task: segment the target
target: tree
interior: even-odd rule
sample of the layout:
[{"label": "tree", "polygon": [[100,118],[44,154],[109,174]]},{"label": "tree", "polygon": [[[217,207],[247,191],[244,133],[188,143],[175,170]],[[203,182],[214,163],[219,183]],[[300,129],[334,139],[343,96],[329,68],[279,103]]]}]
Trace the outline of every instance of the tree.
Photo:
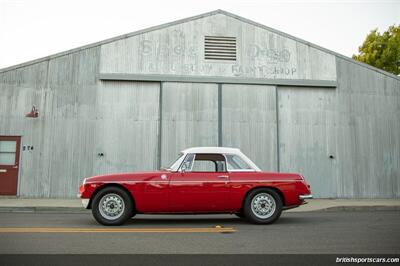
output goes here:
[{"label": "tree", "polygon": [[386,71],[392,73],[396,75],[400,75],[400,25],[391,25],[388,30],[381,34],[375,29],[370,32],[361,46],[359,46],[359,55],[353,55],[353,59],[363,62]]}]

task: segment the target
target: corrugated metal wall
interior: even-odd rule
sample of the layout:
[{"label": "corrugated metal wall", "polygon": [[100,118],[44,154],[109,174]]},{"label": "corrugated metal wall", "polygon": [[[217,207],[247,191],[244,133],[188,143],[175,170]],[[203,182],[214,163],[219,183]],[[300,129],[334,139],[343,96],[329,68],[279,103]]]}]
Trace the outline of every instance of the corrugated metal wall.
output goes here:
[{"label": "corrugated metal wall", "polygon": [[337,169],[338,179],[337,196],[355,198],[388,197],[400,198],[400,81],[372,70],[357,66],[356,64],[343,59],[337,58],[338,72],[338,86],[335,91],[336,95],[337,131],[337,148],[339,165]]},{"label": "corrugated metal wall", "polygon": [[[97,86],[96,72],[98,72],[99,48],[92,48],[45,61],[0,74],[1,89],[0,100],[0,135],[22,135],[22,145],[34,146],[34,150],[22,152],[20,166],[19,195],[38,197],[70,197],[76,194],[76,189],[83,177],[91,174],[93,167],[91,158],[94,142],[92,137],[95,131],[96,119],[95,115]],[[33,104],[39,108],[39,118],[33,119],[26,118],[25,114],[29,112]]]},{"label": "corrugated metal wall", "polygon": [[361,198],[400,198],[400,82],[392,78],[366,68],[360,67],[346,60],[338,59],[338,85],[337,89],[299,88],[278,87],[279,142],[281,171],[296,172],[302,173],[310,183],[316,197]]},{"label": "corrugated metal wall", "polygon": [[259,168],[268,171],[277,171],[277,145],[276,102],[276,89],[274,86],[256,85],[234,85],[222,84],[222,145],[229,147],[239,147],[250,159],[251,157]]},{"label": "corrugated metal wall", "polygon": [[302,174],[311,185],[313,193],[317,197],[336,197],[337,180],[336,169],[341,160],[337,158],[336,145],[336,94],[335,89],[317,88],[300,88],[278,87],[279,143],[280,167],[281,172],[298,172]]},{"label": "corrugated metal wall", "polygon": [[[82,178],[96,174],[136,170],[148,170],[167,165],[180,150],[192,146],[238,146],[263,169],[301,172],[310,182],[317,197],[372,198],[377,197],[400,198],[400,80],[344,59],[291,38],[224,14],[216,14],[171,26],[55,56],[0,73],[0,135],[22,135],[22,145],[31,145],[35,149],[21,153],[19,195],[38,197],[74,197]],[[339,82],[337,88],[307,88],[258,85],[173,82],[102,81],[97,78],[97,73],[160,74],[234,78],[249,78],[327,80]],[[238,60],[235,64],[204,61],[202,36],[207,33],[238,38]],[[33,119],[25,117],[34,103],[39,109],[39,118]]]},{"label": "corrugated metal wall", "polygon": [[[23,196],[48,197],[73,197],[79,184],[83,178],[90,175],[114,172],[156,169],[160,162],[159,154],[161,149],[161,165],[167,165],[181,149],[193,146],[218,146],[218,109],[222,112],[222,144],[226,146],[239,147],[264,170],[275,171],[279,162],[281,171],[301,172],[312,185],[313,191],[317,197],[334,197],[347,198],[400,197],[399,171],[400,167],[400,124],[399,81],[338,59],[338,89],[261,86],[257,85],[221,85],[222,106],[218,106],[218,84],[184,83],[162,82],[162,90],[159,83],[110,81],[104,82],[96,81],[94,64],[86,67],[87,79],[77,78],[72,70],[77,62],[80,57],[93,58],[98,51],[92,50],[79,55],[64,57],[1,74],[0,135],[22,135],[22,145],[33,145],[35,150],[22,152],[19,194]],[[23,117],[35,103],[41,112],[39,118],[31,119]],[[63,72],[68,74],[64,77],[60,76]]]},{"label": "corrugated metal wall", "polygon": [[[167,165],[181,149],[193,146],[218,146],[218,84],[180,83],[163,82],[160,111],[160,83],[107,81],[78,84],[52,74],[47,62],[2,74],[0,135],[22,135],[22,145],[33,145],[35,150],[22,152],[19,194],[23,196],[48,197],[73,197],[80,182],[86,176],[103,173],[157,169],[159,162],[159,147],[161,147],[161,165]],[[313,191],[317,197],[337,197],[344,198],[399,197],[400,141],[399,85],[398,81],[364,69],[359,70],[346,61],[339,61],[339,84],[338,89],[281,87],[250,85],[232,85],[222,84],[222,144],[226,146],[239,147],[264,170],[275,171],[279,160],[281,171],[302,173],[312,185]],[[36,104],[41,112],[38,119],[24,118],[32,104]],[[61,58],[51,66],[69,63],[71,59]],[[279,139],[279,154],[276,149]],[[279,120],[277,129],[276,116]]]},{"label": "corrugated metal wall", "polygon": [[[94,163],[93,174],[102,174],[107,173],[157,169],[158,162],[159,109],[159,103],[160,83],[144,82],[104,82],[99,85],[97,92],[96,129],[94,137],[94,147],[93,156],[95,156]],[[102,152],[103,156],[99,156]]]},{"label": "corrugated metal wall", "polygon": [[217,84],[184,83],[164,82],[162,89],[162,111],[161,158],[161,166],[167,166],[172,160],[176,159],[178,153],[185,148],[197,146],[218,146],[218,89]]},{"label": "corrugated metal wall", "polygon": [[23,136],[21,145],[34,145],[34,151],[28,151],[20,153],[22,160],[19,166],[19,172],[20,194],[36,196],[49,196],[49,183],[47,179],[47,175],[48,169],[44,169],[43,164],[46,163],[42,161],[43,157],[38,155],[37,151],[41,150],[45,141],[44,119],[27,120],[24,115],[29,112],[33,104],[36,104],[40,112],[44,113],[45,101],[50,92],[47,88],[47,79],[48,61],[0,74],[1,85],[0,102],[0,135],[18,135]]}]

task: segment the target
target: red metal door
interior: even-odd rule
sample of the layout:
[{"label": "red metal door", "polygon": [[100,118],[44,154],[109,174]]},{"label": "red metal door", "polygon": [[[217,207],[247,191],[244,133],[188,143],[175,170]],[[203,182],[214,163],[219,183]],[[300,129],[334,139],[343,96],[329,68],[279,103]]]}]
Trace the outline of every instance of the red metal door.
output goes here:
[{"label": "red metal door", "polygon": [[171,174],[170,185],[170,207],[172,212],[209,212],[230,211],[232,207],[230,203],[229,174],[225,172],[194,172],[180,173],[179,172]]},{"label": "red metal door", "polygon": [[20,144],[21,137],[17,136],[0,136],[0,195],[16,195],[17,193],[18,176],[19,166]]}]

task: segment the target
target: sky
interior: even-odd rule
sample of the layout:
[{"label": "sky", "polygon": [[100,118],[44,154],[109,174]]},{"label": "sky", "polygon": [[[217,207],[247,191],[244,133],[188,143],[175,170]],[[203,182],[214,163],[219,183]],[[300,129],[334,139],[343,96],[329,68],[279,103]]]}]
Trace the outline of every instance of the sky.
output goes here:
[{"label": "sky", "polygon": [[227,11],[276,29],[339,53],[349,57],[356,53],[366,36],[371,30],[376,28],[380,31],[384,31],[391,25],[400,23],[400,0],[296,0],[170,0],[107,0],[0,0],[0,69],[88,44],[146,28],[219,9]]}]

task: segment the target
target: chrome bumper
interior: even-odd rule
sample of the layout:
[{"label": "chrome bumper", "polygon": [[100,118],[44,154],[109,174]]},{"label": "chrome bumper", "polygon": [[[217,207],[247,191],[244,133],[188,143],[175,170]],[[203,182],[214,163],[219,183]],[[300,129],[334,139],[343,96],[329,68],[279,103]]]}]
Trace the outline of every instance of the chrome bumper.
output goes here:
[{"label": "chrome bumper", "polygon": [[89,200],[91,199],[82,199],[82,203],[83,207],[87,209],[87,208],[89,204]]},{"label": "chrome bumper", "polygon": [[313,197],[313,195],[311,194],[307,195],[299,195],[299,199],[301,200],[312,199]]}]

